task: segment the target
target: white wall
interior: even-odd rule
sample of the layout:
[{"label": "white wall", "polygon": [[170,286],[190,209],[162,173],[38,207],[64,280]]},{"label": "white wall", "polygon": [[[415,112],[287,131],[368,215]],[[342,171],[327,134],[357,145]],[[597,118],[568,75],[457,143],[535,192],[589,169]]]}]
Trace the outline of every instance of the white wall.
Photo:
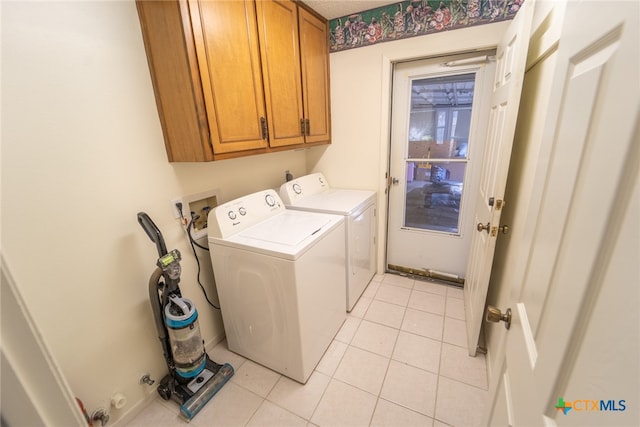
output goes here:
[{"label": "white wall", "polygon": [[285,152],[203,164],[171,164],[167,162],[135,5],[133,1],[104,1],[100,2],[2,2],[2,251],[37,325],[66,376],[74,394],[83,400],[89,411],[107,404],[112,393],[123,392],[130,402],[123,410],[111,410],[112,422],[117,420],[156,389],[138,384],[141,374],[148,372],[158,381],[166,371],[148,302],[147,283],[157,256],[156,249],[136,221],[136,212],[145,210],[162,230],[169,249],[176,247],[184,254],[182,292],[195,301],[200,313],[200,327],[208,345],[222,338],[223,330],[219,314],[207,305],[195,281],[196,265],[178,222],[171,217],[170,199],[219,187],[223,201],[265,188],[279,186],[284,180],[284,171],[289,168],[296,177],[306,173],[305,151]]},{"label": "white wall", "polygon": [[392,62],[436,56],[452,53],[494,48],[510,21],[497,23],[383,43],[367,47],[333,53],[330,57],[331,74],[332,146],[310,150],[307,155],[307,167],[310,172],[322,171],[332,186],[378,190],[378,272],[384,271],[384,253],[386,242],[386,198],[384,193],[385,175],[388,165],[390,103]]}]

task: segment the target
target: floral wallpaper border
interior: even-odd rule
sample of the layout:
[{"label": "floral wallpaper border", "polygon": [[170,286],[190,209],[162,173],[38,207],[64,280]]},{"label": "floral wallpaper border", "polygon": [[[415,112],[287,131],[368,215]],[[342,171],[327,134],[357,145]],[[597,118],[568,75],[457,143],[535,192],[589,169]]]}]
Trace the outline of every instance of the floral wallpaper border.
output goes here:
[{"label": "floral wallpaper border", "polygon": [[367,46],[378,43],[450,30],[502,21],[512,19],[525,0],[409,0],[398,2],[394,4],[335,19],[329,21],[330,39],[330,53],[349,49]]}]

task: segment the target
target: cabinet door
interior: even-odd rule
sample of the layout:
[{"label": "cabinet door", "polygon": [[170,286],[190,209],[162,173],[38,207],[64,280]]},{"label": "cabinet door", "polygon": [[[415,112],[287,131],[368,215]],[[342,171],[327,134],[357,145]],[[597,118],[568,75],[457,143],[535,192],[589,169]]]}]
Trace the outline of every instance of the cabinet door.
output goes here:
[{"label": "cabinet door", "polygon": [[269,124],[269,144],[273,147],[300,144],[304,142],[301,124],[303,117],[302,90],[298,33],[298,10],[296,4],[288,0],[256,1],[262,63],[262,69],[265,86],[265,99]]},{"label": "cabinet door", "polygon": [[188,162],[213,160],[213,153],[210,139],[200,75],[197,65],[197,59],[194,47],[191,23],[183,18],[188,15],[188,8],[185,2],[171,1],[141,1],[136,2],[160,120],[162,127],[168,159],[172,162]]},{"label": "cabinet door", "polygon": [[262,123],[266,118],[255,10],[254,2],[249,0],[241,1],[203,1],[189,0],[189,6],[207,113],[214,153],[219,154],[267,147],[267,140],[263,138]]},{"label": "cabinet door", "polygon": [[326,22],[320,19],[303,8],[299,8],[299,26],[304,109],[305,117],[308,121],[306,143],[323,142],[329,142],[331,137],[330,124],[329,66],[327,26]]}]

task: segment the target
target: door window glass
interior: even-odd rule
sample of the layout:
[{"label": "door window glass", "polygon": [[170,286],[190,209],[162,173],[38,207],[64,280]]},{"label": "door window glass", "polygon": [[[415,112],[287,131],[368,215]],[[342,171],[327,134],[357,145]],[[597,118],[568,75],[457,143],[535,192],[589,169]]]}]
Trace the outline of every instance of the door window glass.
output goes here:
[{"label": "door window glass", "polygon": [[460,230],[460,205],[463,193],[465,170],[468,159],[468,148],[475,77],[474,73],[460,75],[417,79],[411,82],[411,105],[407,141],[406,174],[407,182],[405,200],[404,227],[458,234]]}]

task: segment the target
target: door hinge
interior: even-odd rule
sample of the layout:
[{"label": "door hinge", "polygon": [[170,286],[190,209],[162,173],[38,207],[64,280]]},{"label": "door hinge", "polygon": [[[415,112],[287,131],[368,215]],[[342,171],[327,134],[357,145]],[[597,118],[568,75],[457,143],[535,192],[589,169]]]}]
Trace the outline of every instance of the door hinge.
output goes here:
[{"label": "door hinge", "polygon": [[300,131],[302,136],[305,136],[306,134],[305,120],[306,119],[302,118],[300,120]]},{"label": "door hinge", "polygon": [[497,210],[497,211],[502,209],[505,203],[505,201],[499,199],[495,201],[495,210]]},{"label": "door hinge", "polygon": [[262,133],[262,138],[263,140],[267,140],[268,138],[268,126],[267,121],[265,117],[261,117],[260,120],[261,129]]}]

